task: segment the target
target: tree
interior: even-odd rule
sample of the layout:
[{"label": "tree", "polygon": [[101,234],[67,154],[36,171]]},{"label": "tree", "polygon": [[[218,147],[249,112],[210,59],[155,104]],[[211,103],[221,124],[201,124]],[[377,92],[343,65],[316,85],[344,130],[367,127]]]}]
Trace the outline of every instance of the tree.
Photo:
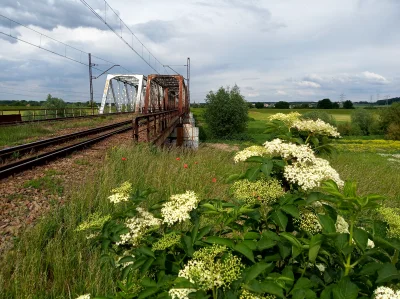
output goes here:
[{"label": "tree", "polygon": [[280,101],[276,103],[274,107],[278,109],[288,109],[290,108],[290,104],[288,102],[282,101]]},{"label": "tree", "polygon": [[334,102],[333,104],[332,102],[332,109],[339,109],[340,108],[340,104],[338,102]]},{"label": "tree", "polygon": [[324,99],[319,101],[318,100],[317,107],[317,108],[322,109],[331,109],[333,108],[333,104],[330,99]]},{"label": "tree", "polygon": [[348,100],[347,100],[343,102],[343,108],[346,109],[354,109],[354,107],[352,101]]},{"label": "tree", "polygon": [[363,136],[364,135],[370,135],[375,129],[377,122],[373,115],[370,111],[363,109],[357,109],[351,113],[351,121],[352,125],[359,128]]},{"label": "tree", "polygon": [[255,104],[255,108],[260,109],[264,108],[264,103],[260,102],[256,102]]},{"label": "tree", "polygon": [[206,99],[207,105],[205,109],[204,116],[205,120],[212,135],[219,138],[223,137],[227,138],[235,134],[244,132],[247,126],[248,116],[248,105],[244,98],[240,93],[240,88],[236,84],[232,89],[222,87],[215,93],[211,91],[207,94]]},{"label": "tree", "polygon": [[58,110],[65,109],[67,105],[62,99],[50,96],[52,95],[50,94],[48,94],[47,98],[43,105],[44,106],[49,109],[56,109]]}]

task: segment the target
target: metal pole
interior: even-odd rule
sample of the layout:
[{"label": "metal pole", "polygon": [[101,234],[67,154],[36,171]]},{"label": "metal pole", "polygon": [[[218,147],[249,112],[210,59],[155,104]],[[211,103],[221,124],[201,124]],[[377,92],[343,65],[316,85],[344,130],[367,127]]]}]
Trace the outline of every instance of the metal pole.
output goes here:
[{"label": "metal pole", "polygon": [[188,101],[188,108],[187,106],[188,110],[190,106],[190,57],[188,57],[187,60],[187,85]]},{"label": "metal pole", "polygon": [[93,80],[92,73],[92,68],[91,57],[91,53],[88,53],[89,59],[89,70],[90,86],[90,100],[92,112],[92,115],[94,115],[94,111],[93,94],[93,89],[92,78]]}]

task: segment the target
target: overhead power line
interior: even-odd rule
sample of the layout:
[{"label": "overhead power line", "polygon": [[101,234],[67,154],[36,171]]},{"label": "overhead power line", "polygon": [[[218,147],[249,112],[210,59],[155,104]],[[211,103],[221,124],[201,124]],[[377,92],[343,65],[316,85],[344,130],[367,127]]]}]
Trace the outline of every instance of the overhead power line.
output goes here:
[{"label": "overhead power line", "polygon": [[[102,16],[92,7],[84,0],[80,0],[92,13],[112,31],[134,52],[152,69],[157,73],[160,74],[157,67],[162,68],[167,72],[163,65],[150,51],[140,40],[125,23],[108,3],[106,0],[104,0],[104,17]],[[119,29],[120,33],[117,32],[107,20],[107,6],[119,21]],[[123,36],[123,27],[131,34],[131,41],[126,40]],[[140,43],[141,47],[141,55],[140,50],[133,48],[133,40],[134,38]],[[151,64],[151,56],[154,60],[154,65]],[[148,53],[148,61],[144,55],[147,50],[146,57]]]},{"label": "overhead power line", "polygon": [[[40,32],[22,24],[10,18],[0,14],[0,17],[8,21],[10,25],[9,28],[9,32],[0,31],[0,34],[4,35],[8,37],[22,42],[43,50],[58,56],[65,58],[69,60],[83,65],[87,66],[89,64],[82,61],[82,54],[85,54],[86,58],[89,53],[60,41],[47,35]],[[16,24],[29,30],[39,35],[39,39],[37,43],[12,35],[12,23]],[[43,41],[44,37],[64,47],[64,53],[59,53],[52,49],[45,47]],[[67,50],[71,51],[72,50],[79,54],[79,61],[76,57],[72,57]],[[112,62],[97,56],[91,56],[110,64],[116,64]],[[131,71],[121,66],[121,68],[130,73],[132,73]],[[94,67],[93,68],[99,71],[103,72],[104,70]]]}]

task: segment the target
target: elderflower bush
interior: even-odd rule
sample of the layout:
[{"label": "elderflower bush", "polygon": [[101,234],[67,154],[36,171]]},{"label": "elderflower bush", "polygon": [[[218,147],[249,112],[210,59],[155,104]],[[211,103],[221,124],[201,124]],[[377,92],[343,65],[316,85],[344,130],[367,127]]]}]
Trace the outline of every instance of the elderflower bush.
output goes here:
[{"label": "elderflower bush", "polygon": [[[232,197],[228,200],[200,198],[194,190],[161,199],[154,205],[149,205],[148,197],[153,190],[136,191],[128,182],[111,191],[124,197],[122,201],[110,196],[109,200],[114,203],[115,210],[109,215],[96,214],[80,226],[79,233],[83,231],[96,235],[91,240],[102,252],[102,262],[113,265],[119,274],[115,294],[107,298],[170,298],[177,299],[202,298],[275,299],[280,298],[315,299],[399,298],[400,210],[379,206],[384,198],[378,195],[358,195],[356,183],[342,181],[339,175],[324,159],[317,157],[318,150],[307,142],[294,142],[284,139],[273,138],[260,146],[249,148],[235,154],[234,163],[247,163],[249,167],[245,173],[230,176]],[[329,132],[321,130],[319,138],[328,138]]]}]

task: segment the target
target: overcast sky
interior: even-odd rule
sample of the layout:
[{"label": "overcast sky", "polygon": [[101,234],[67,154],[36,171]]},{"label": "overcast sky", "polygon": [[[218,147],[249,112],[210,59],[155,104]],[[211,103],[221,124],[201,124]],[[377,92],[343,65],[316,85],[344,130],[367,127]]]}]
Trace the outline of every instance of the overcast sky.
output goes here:
[{"label": "overcast sky", "polygon": [[[353,101],[374,101],[379,98],[400,96],[400,0],[183,0],[108,0],[108,2],[143,43],[162,64],[175,65],[185,65],[187,56],[191,58],[191,101],[203,102],[208,91],[224,86],[237,84],[248,101],[316,101],[327,97],[337,102],[342,94]],[[41,33],[99,57],[120,65],[134,73],[147,75],[155,72],[144,62],[88,9],[78,0],[0,0],[0,14],[10,18]],[[48,92],[70,101],[88,101],[89,79],[87,67],[0,34],[0,99],[44,100]],[[0,31],[52,50],[65,56],[65,47],[0,16]],[[102,16],[106,16],[109,23],[118,31],[119,26],[109,9],[105,12],[103,0],[85,0]],[[94,81],[95,100],[100,101],[105,80],[105,76]],[[67,56],[87,64],[87,55],[67,48]],[[129,36],[127,30],[123,30],[123,35],[136,50],[141,51],[141,44]],[[111,65],[95,58],[98,68],[106,69]],[[125,69],[115,68],[111,73],[126,73]],[[176,66],[176,70],[186,75],[186,68]],[[155,65],[152,57],[149,64]]]}]

